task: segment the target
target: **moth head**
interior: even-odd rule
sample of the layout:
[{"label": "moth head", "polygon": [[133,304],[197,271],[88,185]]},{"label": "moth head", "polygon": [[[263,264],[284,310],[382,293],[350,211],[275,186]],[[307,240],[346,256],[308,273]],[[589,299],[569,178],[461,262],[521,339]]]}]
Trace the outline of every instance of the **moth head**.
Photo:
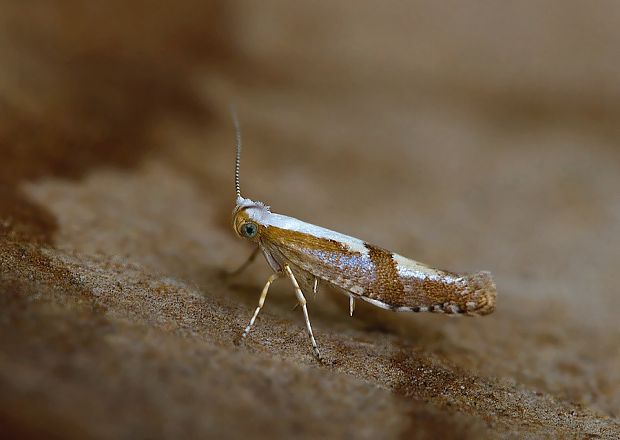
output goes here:
[{"label": "moth head", "polygon": [[256,202],[242,197],[240,187],[240,168],[241,146],[241,132],[236,112],[231,107],[231,111],[236,137],[235,185],[236,195],[236,206],[233,212],[233,227],[237,235],[255,242],[259,242],[260,233],[263,227],[264,219],[270,214],[269,207],[261,202]]},{"label": "moth head", "polygon": [[238,198],[236,207],[233,212],[233,228],[238,236],[253,241],[258,241],[263,225],[262,219],[264,216],[269,214],[269,207],[260,202],[255,202],[248,199]]}]

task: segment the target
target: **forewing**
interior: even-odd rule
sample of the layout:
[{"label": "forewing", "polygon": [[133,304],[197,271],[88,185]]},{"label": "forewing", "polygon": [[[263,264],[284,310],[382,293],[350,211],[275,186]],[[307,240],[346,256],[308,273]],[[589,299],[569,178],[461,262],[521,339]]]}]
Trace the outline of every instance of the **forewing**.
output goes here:
[{"label": "forewing", "polygon": [[312,275],[382,308],[400,311],[426,311],[452,313],[485,314],[494,311],[496,293],[494,283],[488,271],[474,274],[460,274],[434,269],[422,264],[366,243],[360,248],[358,240],[352,239],[350,246],[346,236],[340,241],[316,236],[303,232],[270,226],[262,230],[261,243],[280,264],[291,264]]}]

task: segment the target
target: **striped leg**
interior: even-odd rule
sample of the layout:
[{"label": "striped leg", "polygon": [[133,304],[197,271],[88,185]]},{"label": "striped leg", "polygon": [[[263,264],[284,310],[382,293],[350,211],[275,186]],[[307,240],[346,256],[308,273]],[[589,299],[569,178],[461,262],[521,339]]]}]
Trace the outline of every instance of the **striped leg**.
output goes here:
[{"label": "striped leg", "polygon": [[307,309],[306,300],[300,287],[296,279],[289,266],[285,264],[284,269],[287,275],[293,284],[298,301],[301,306],[303,310],[304,315],[309,336],[310,337],[315,356],[320,360],[321,359],[317,344],[313,334],[312,328],[311,326]]},{"label": "striped leg", "polygon": [[270,276],[261,293],[259,300],[259,304],[254,313],[250,321],[242,335],[243,339],[247,336],[251,329],[258,315],[264,304],[270,285],[278,278],[283,274],[280,273],[275,273]]}]

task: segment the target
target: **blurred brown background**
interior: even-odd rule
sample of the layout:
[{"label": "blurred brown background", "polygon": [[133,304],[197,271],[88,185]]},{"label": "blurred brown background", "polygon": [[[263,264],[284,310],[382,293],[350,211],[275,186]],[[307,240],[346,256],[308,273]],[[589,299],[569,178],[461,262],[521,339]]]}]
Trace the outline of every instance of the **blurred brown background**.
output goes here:
[{"label": "blurred brown background", "polygon": [[[618,438],[620,434],[620,329],[615,316],[620,305],[617,276],[620,259],[620,57],[620,3],[611,1],[403,2],[179,1],[81,1],[0,2],[0,433],[7,437],[102,438],[320,438]],[[310,306],[310,315],[327,363],[323,367],[314,362],[290,286],[276,283],[251,335],[240,346],[233,343],[249,318],[269,271],[262,260],[232,281],[223,275],[244,260],[251,250],[235,238],[229,224],[233,201],[233,133],[227,107],[236,104],[243,130],[242,189],[246,196],[268,202],[276,211],[353,235],[433,265],[460,271],[488,269],[495,273],[499,291],[497,313],[481,319],[450,319],[444,316],[397,315],[359,304],[354,318],[349,318],[346,297],[324,288]]]}]

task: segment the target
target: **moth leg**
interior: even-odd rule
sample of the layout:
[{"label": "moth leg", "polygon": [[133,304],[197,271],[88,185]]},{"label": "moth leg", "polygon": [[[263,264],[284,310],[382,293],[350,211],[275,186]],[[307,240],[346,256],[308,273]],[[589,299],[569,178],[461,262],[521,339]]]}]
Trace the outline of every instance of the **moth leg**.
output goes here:
[{"label": "moth leg", "polygon": [[255,311],[249,323],[243,333],[242,338],[246,337],[250,331],[258,315],[264,304],[269,288],[274,281],[282,275],[281,273],[275,273],[270,276],[265,285],[261,293],[258,306]]},{"label": "moth leg", "polygon": [[311,340],[312,345],[315,356],[320,360],[321,359],[317,344],[313,334],[312,328],[311,326],[307,309],[306,300],[300,287],[293,273],[288,265],[284,265],[284,269],[287,275],[291,281],[294,287],[297,298],[303,310],[304,315],[309,336]]},{"label": "moth leg", "polygon": [[313,290],[313,299],[317,299],[316,298],[318,291],[318,278],[316,277],[314,277]]},{"label": "moth leg", "polygon": [[350,301],[350,316],[352,317],[354,312],[355,306],[355,300],[353,296],[354,295],[350,295],[349,297]]},{"label": "moth leg", "polygon": [[238,268],[232,272],[231,272],[227,275],[230,277],[234,277],[242,273],[245,269],[251,265],[256,258],[259,253],[260,253],[260,247],[257,246],[247,260]]}]

